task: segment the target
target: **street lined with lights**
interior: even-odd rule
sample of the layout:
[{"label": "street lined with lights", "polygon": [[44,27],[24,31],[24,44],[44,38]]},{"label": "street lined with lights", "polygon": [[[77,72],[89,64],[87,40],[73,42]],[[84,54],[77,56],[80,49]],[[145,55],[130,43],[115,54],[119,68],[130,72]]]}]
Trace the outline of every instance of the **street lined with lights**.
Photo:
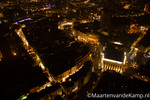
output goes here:
[{"label": "street lined with lights", "polygon": [[[34,50],[29,44],[22,30],[22,26],[20,29],[16,30],[17,35],[20,37],[23,43],[24,48],[26,49],[29,54],[33,59],[36,63],[35,65],[39,65],[40,68],[41,66],[42,71],[45,73],[46,72],[48,76],[48,78],[50,82],[54,81],[50,74],[48,70],[49,69],[45,67],[42,61],[38,55]],[[24,28],[24,25],[23,26]]]}]

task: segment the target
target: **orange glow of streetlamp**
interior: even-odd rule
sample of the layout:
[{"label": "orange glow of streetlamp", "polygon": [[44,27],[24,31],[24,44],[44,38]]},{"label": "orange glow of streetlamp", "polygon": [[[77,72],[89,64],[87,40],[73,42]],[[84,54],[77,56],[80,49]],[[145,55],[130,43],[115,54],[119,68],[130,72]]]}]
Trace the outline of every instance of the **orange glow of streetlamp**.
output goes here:
[{"label": "orange glow of streetlamp", "polygon": [[18,54],[14,52],[13,51],[13,55],[16,56]]}]

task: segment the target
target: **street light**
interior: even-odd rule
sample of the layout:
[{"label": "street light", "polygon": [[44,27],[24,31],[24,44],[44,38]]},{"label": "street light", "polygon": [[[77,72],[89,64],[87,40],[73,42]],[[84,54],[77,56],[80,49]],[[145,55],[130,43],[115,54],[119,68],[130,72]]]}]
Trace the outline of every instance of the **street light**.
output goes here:
[{"label": "street light", "polygon": [[15,56],[18,54],[15,52],[11,53]]}]

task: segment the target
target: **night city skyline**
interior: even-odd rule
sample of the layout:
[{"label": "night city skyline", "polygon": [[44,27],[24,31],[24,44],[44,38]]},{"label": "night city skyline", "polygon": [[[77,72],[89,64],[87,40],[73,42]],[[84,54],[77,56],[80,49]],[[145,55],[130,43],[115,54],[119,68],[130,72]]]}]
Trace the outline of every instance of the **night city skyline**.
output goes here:
[{"label": "night city skyline", "polygon": [[0,0],[0,25],[1,29],[0,36],[0,92],[0,100],[74,100],[103,99],[109,98],[112,99],[142,100],[150,100],[150,19],[150,0]]}]

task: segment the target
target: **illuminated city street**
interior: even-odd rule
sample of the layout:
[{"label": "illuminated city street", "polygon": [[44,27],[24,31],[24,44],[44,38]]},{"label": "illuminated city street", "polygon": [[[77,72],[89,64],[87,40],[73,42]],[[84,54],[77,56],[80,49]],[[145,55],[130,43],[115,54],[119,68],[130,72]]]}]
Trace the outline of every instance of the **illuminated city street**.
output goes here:
[{"label": "illuminated city street", "polygon": [[[0,100],[74,100],[103,99],[107,98],[114,99],[118,98],[120,99],[125,98],[130,100],[134,98],[135,100],[142,99],[149,100],[150,96],[141,97],[137,96],[122,96],[123,93],[130,94],[146,94],[150,92],[150,18],[150,0],[73,0],[2,0],[0,3],[0,24],[1,28],[0,39],[0,67],[1,65],[0,76],[1,85],[0,92]],[[107,94],[121,94],[121,96],[121,97],[106,96]],[[99,94],[106,94],[102,98]]]}]

